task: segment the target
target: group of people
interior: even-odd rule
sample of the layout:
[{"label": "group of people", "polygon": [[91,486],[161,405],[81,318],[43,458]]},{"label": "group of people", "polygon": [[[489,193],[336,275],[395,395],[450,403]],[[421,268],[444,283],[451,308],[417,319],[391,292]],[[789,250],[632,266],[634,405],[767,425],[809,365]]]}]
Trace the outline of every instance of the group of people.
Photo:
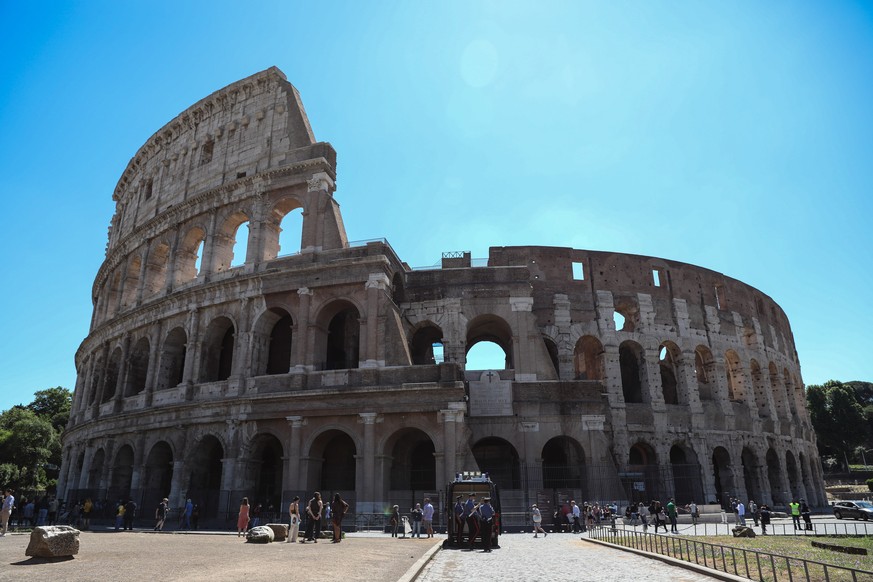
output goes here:
[{"label": "group of people", "polygon": [[467,543],[469,551],[473,549],[476,539],[481,536],[482,543],[484,552],[491,552],[493,535],[496,527],[495,512],[494,508],[491,504],[491,498],[486,496],[477,504],[475,493],[469,493],[467,501],[462,503],[462,495],[457,495],[453,511],[455,539],[457,546],[463,546],[463,534],[465,524],[467,531]]},{"label": "group of people", "polygon": [[63,519],[69,520],[68,516],[63,515],[64,509],[63,503],[54,496],[45,495],[37,499],[29,499],[22,497],[21,501],[16,503],[12,488],[3,491],[0,513],[0,529],[5,535],[10,523],[25,527],[30,527],[60,524]]},{"label": "group of people", "polygon": [[[412,538],[418,537],[420,540],[423,529],[428,539],[434,536],[433,524],[434,508],[431,502],[430,498],[424,498],[424,506],[420,503],[416,503],[414,508],[410,509],[411,533]],[[394,504],[389,522],[391,530],[392,537],[405,537],[406,531],[403,525],[403,518],[400,513],[399,506]],[[399,530],[402,536],[397,535]]]},{"label": "group of people", "polygon": [[[317,543],[322,529],[322,523],[329,523],[332,528],[332,543],[340,543],[342,539],[342,521],[349,508],[348,504],[339,493],[335,494],[332,502],[325,503],[317,490],[301,510],[299,496],[295,496],[289,504],[289,533],[286,539],[287,543],[303,543],[310,542]],[[248,498],[244,496],[240,506],[237,525],[238,537],[244,535],[251,527],[255,527],[259,524],[252,518],[252,510]],[[305,529],[303,537],[298,540],[301,523],[305,521]]]}]

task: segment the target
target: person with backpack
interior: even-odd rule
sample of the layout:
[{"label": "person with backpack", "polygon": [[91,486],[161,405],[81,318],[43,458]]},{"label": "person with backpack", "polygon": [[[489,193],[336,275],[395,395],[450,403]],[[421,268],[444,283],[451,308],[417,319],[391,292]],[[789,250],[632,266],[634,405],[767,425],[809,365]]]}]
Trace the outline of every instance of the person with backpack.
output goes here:
[{"label": "person with backpack", "polygon": [[156,523],[153,529],[155,531],[162,531],[167,516],[168,508],[168,498],[164,498],[158,505],[155,512],[155,517]]}]

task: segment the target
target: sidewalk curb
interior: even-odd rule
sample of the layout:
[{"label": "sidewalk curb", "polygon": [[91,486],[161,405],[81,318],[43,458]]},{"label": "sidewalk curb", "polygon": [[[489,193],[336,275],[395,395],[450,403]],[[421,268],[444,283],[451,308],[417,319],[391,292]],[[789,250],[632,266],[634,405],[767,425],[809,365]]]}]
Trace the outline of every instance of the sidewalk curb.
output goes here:
[{"label": "sidewalk curb", "polygon": [[748,578],[722,572],[718,570],[712,569],[690,562],[655,553],[649,552],[594,539],[586,538],[581,538],[583,541],[611,548],[636,554],[640,556],[661,561],[670,565],[679,567],[704,575],[727,582],[749,582]]},{"label": "sidewalk curb", "polygon": [[424,568],[434,556],[442,547],[441,541],[437,543],[422,556],[419,560],[415,562],[397,582],[411,582],[415,580]]}]

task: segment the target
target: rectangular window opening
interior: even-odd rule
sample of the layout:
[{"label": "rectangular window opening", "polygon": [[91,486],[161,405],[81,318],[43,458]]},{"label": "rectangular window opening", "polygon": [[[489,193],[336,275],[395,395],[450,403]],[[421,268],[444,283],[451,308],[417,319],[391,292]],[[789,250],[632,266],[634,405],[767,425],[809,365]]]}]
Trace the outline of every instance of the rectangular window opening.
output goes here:
[{"label": "rectangular window opening", "polygon": [[727,309],[727,305],[724,287],[721,285],[715,285],[715,291],[716,307],[721,310]]},{"label": "rectangular window opening", "polygon": [[653,282],[655,287],[661,287],[662,276],[660,271],[658,269],[654,269],[652,270]]},{"label": "rectangular window opening", "polygon": [[203,165],[208,163],[212,160],[214,147],[214,142],[211,140],[204,143],[201,150],[200,165]]},{"label": "rectangular window opening", "polygon": [[583,263],[579,262],[572,262],[572,270],[573,280],[577,280],[581,281],[584,280],[584,267]]},{"label": "rectangular window opening", "polygon": [[154,180],[150,179],[146,182],[145,187],[145,199],[147,200],[151,198],[153,191],[153,181]]}]

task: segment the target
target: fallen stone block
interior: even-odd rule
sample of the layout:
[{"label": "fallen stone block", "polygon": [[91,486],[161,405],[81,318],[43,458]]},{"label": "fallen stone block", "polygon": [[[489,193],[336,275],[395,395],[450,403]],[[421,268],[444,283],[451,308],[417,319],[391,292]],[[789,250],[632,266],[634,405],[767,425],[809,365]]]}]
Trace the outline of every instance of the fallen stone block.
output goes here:
[{"label": "fallen stone block", "polygon": [[288,526],[285,524],[270,523],[265,525],[273,530],[274,536],[274,541],[280,542],[285,541],[288,536]]},{"label": "fallen stone block", "polygon": [[25,553],[28,556],[46,558],[54,558],[72,556],[77,554],[79,550],[79,530],[69,526],[40,526],[34,528],[31,534],[30,541]]},{"label": "fallen stone block", "polygon": [[269,543],[274,541],[274,532],[270,527],[264,526],[258,526],[253,528],[252,528],[246,532],[246,536],[247,542],[258,543]]},{"label": "fallen stone block", "polygon": [[754,530],[748,527],[744,526],[737,526],[733,528],[733,537],[755,538],[756,536]]}]

